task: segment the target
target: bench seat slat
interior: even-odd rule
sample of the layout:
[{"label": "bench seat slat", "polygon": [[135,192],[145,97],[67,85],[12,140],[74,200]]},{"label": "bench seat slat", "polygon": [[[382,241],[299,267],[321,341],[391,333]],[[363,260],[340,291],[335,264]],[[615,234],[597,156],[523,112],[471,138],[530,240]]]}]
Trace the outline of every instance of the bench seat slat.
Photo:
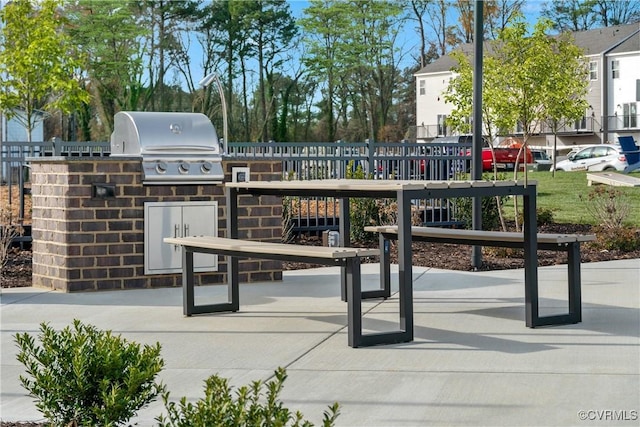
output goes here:
[{"label": "bench seat slat", "polygon": [[330,247],[255,241],[243,240],[212,236],[196,236],[192,237],[172,238],[164,238],[165,242],[171,244],[218,250],[241,252],[252,254],[277,254],[300,257],[335,259],[374,256],[379,255],[379,249]]},{"label": "bench seat slat", "polygon": [[[433,227],[414,227],[410,228],[412,236],[418,236],[440,238],[459,238],[467,240],[487,241],[487,240],[507,242],[521,242],[525,239],[523,233],[517,232],[486,231],[482,230],[452,229]],[[568,243],[593,241],[596,237],[595,235],[540,233],[537,233],[537,239],[539,243],[554,244],[563,244]],[[398,226],[367,226],[364,231],[391,234],[398,234]]]}]

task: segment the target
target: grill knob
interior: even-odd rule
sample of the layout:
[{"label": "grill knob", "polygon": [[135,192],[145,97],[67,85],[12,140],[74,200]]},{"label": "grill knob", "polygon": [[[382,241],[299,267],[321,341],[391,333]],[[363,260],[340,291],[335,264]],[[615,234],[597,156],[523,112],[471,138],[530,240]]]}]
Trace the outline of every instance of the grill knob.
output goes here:
[{"label": "grill knob", "polygon": [[208,173],[210,172],[212,168],[212,164],[209,162],[205,162],[201,165],[201,169],[203,173]]},{"label": "grill knob", "polygon": [[164,162],[158,162],[156,165],[156,171],[160,174],[162,174],[166,172],[167,168],[167,164]]},{"label": "grill knob", "polygon": [[181,162],[179,166],[179,172],[184,174],[188,173],[190,168],[190,164],[185,162]]}]

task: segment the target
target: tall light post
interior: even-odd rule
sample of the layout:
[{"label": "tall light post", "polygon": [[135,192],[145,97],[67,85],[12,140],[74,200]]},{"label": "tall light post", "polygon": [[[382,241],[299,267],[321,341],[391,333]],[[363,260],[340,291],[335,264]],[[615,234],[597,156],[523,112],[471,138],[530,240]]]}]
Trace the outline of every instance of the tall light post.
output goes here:
[{"label": "tall light post", "polygon": [[221,102],[222,106],[223,120],[223,153],[227,153],[228,130],[227,111],[227,106],[223,88],[218,76],[214,71],[204,77],[199,83],[199,84],[203,89],[210,85],[212,82],[216,84],[218,92]]}]

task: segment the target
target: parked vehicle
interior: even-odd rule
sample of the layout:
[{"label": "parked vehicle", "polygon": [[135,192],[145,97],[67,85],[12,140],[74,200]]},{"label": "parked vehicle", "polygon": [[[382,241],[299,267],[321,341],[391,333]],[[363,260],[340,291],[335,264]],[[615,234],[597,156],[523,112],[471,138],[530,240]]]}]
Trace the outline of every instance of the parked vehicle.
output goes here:
[{"label": "parked vehicle", "polygon": [[[531,151],[527,148],[520,152],[520,148],[494,147],[493,150],[495,158],[496,169],[510,171],[514,170],[516,161],[517,158],[519,167],[520,168],[524,167],[525,159],[525,151],[526,153],[526,159],[528,164],[534,163]],[[482,156],[483,171],[489,171],[493,170],[493,166],[494,160],[491,151],[491,147],[483,147]]]},{"label": "parked vehicle", "polygon": [[548,154],[543,150],[535,150],[531,150],[533,158],[533,170],[540,171],[549,171],[552,166],[552,161]]},{"label": "parked vehicle", "polygon": [[603,171],[610,170],[623,171],[627,165],[626,157],[621,153],[621,146],[613,144],[599,144],[585,147],[576,152],[569,155],[566,160],[561,161],[556,164],[555,171]]}]

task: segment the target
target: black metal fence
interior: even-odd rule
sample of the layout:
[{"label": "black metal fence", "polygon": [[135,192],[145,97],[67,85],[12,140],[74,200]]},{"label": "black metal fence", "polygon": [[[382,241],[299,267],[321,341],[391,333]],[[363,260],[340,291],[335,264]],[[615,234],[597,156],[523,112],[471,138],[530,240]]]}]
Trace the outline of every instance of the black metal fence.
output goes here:
[{"label": "black metal fence", "polygon": [[[409,141],[395,142],[353,142],[338,141],[329,143],[229,142],[224,158],[233,159],[282,161],[283,179],[295,180],[349,178],[415,180],[451,180],[461,173],[468,172],[471,164],[471,145],[455,143],[425,143]],[[55,140],[47,142],[28,143],[24,142],[4,142],[0,148],[0,181],[11,188],[17,184],[20,192],[20,200],[24,201],[25,185],[29,180],[29,169],[28,158],[44,156],[109,156],[109,142],[66,142]],[[338,228],[338,210],[334,199],[293,200],[285,200],[290,205],[284,208],[290,215],[293,233],[318,232]],[[415,212],[419,222],[432,225],[445,225],[457,222],[451,203],[447,200],[415,200]]]}]

